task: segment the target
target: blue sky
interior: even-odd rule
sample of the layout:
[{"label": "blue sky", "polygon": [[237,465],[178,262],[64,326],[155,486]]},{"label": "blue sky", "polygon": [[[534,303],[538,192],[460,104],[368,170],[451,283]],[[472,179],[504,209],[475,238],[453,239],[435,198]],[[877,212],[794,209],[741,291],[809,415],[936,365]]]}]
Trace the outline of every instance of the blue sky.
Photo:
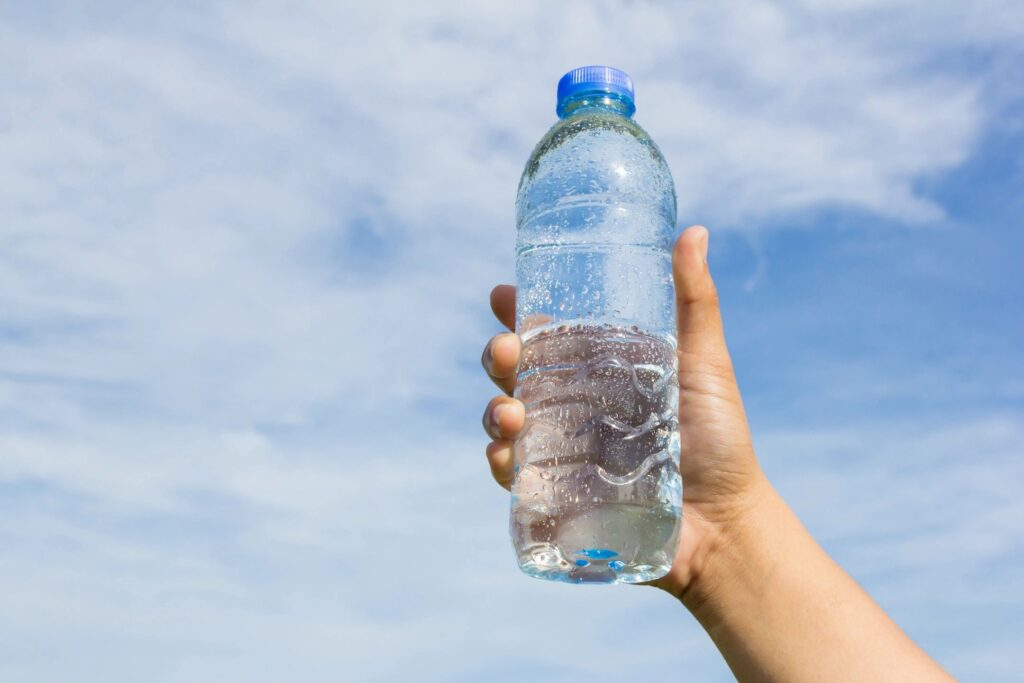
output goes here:
[{"label": "blue sky", "polygon": [[187,3],[155,9],[128,3],[10,3],[0,7],[0,589],[0,677],[4,680],[245,680],[474,681],[654,678],[731,680],[708,639],[681,608],[655,590],[551,586],[519,576],[507,537],[507,495],[489,481],[478,419],[492,389],[478,371],[479,349],[496,328],[486,307],[489,287],[512,279],[513,200],[522,163],[554,117],[554,85],[563,71],[583,63],[609,63],[631,72],[638,86],[638,119],[662,146],[677,181],[681,224],[706,223],[731,346],[763,466],[817,537],[929,652],[965,681],[1012,681],[1020,678],[1024,563],[1024,357],[1023,352],[1024,8],[1017,2],[846,2],[671,4],[395,3],[330,4]]}]

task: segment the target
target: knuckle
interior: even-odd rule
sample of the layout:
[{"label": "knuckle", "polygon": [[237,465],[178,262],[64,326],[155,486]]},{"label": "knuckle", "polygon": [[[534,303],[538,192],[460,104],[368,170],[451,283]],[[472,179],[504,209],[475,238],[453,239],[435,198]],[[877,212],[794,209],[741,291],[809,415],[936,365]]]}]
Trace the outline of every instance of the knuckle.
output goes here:
[{"label": "knuckle", "polygon": [[718,309],[720,302],[717,288],[709,277],[707,287],[707,291],[705,297],[707,304],[715,309]]}]

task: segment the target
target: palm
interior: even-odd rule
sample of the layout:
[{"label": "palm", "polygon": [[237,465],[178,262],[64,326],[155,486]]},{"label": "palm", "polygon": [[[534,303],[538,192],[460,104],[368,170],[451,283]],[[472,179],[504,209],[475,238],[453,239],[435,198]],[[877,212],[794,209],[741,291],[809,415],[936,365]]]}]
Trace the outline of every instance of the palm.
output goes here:
[{"label": "palm", "polygon": [[680,420],[681,442],[680,469],[684,483],[683,522],[679,547],[671,572],[655,584],[680,597],[698,569],[701,555],[707,548],[714,533],[733,519],[742,494],[756,477],[758,471],[751,444],[745,416],[730,366],[726,364],[716,371],[689,354],[680,346]]}]

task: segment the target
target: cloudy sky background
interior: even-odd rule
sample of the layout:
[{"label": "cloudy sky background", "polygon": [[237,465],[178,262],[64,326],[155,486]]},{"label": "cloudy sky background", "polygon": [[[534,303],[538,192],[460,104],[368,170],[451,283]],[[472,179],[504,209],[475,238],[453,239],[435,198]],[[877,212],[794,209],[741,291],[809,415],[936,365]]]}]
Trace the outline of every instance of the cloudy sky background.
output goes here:
[{"label": "cloudy sky background", "polygon": [[681,607],[652,589],[551,586],[519,575],[506,534],[508,496],[489,481],[478,417],[492,390],[478,369],[480,347],[497,328],[486,306],[489,287],[513,279],[513,196],[524,159],[554,118],[555,80],[571,66],[606,62],[631,72],[638,86],[638,119],[662,146],[676,178],[682,224],[706,223],[731,346],[763,466],[821,542],[933,656],[966,681],[1020,680],[1024,598],[1024,351],[1024,5],[1018,2],[845,2],[825,3],[261,3],[0,3],[0,678],[6,681],[384,681],[643,680],[731,680],[710,642]]}]

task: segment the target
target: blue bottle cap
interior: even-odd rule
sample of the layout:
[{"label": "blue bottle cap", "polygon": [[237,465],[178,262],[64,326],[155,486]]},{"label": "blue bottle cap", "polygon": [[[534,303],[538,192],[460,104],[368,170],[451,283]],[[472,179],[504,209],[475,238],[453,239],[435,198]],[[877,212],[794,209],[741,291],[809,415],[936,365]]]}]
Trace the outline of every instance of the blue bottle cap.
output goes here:
[{"label": "blue bottle cap", "polygon": [[615,94],[627,99],[632,103],[634,99],[634,88],[632,78],[623,71],[607,66],[594,65],[576,68],[568,72],[559,80],[557,90],[557,113],[561,116],[563,112],[563,106],[567,99],[589,92]]}]

